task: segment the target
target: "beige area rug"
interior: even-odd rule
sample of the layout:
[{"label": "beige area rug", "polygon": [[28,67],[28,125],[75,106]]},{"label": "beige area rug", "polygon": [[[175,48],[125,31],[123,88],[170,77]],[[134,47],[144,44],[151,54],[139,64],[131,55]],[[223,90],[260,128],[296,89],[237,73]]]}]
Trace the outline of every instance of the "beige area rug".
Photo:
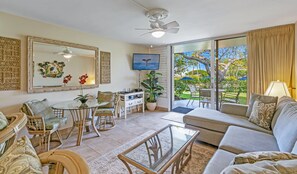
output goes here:
[{"label": "beige area rug", "polygon": [[167,120],[174,121],[174,122],[183,123],[183,117],[185,114],[178,113],[174,112],[171,112],[166,115],[160,118]]},{"label": "beige area rug", "polygon": [[[125,165],[118,159],[117,155],[135,144],[155,132],[153,131],[149,131],[117,148],[110,152],[93,160],[93,161],[89,162],[89,166],[92,174],[96,174],[100,173],[105,174],[125,174],[129,173]],[[214,153],[216,149],[216,148],[210,145],[205,144],[203,143],[197,142],[193,145],[192,154],[192,158],[184,168],[182,173],[185,174],[198,174],[202,173],[205,167],[210,159]],[[143,172],[137,169],[130,165],[131,168],[133,172],[138,174],[143,173]],[[169,171],[165,173],[170,173],[170,171]],[[167,169],[170,170],[170,168]]]}]

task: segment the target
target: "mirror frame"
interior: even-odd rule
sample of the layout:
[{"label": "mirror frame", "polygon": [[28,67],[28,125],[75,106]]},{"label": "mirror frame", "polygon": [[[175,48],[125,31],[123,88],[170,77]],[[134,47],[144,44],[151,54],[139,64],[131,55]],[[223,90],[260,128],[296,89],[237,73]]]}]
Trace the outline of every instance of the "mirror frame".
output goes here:
[{"label": "mirror frame", "polygon": [[99,53],[99,49],[96,47],[79,44],[62,41],[44,38],[32,36],[28,36],[27,39],[27,52],[28,60],[27,58],[28,72],[27,76],[28,80],[28,87],[27,89],[28,93],[36,93],[49,92],[62,91],[77,90],[81,89],[81,86],[70,86],[56,87],[38,88],[34,88],[33,83],[33,50],[33,45],[36,41],[37,42],[56,45],[60,46],[64,46],[77,48],[95,51],[95,84],[91,85],[82,85],[82,88],[85,89],[95,88],[99,87],[99,57],[98,59]]}]

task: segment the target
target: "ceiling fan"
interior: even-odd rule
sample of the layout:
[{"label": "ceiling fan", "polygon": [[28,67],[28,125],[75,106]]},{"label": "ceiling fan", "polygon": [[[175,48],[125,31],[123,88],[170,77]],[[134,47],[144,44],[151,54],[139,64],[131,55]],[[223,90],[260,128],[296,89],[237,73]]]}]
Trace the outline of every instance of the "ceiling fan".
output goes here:
[{"label": "ceiling fan", "polygon": [[60,52],[56,53],[59,55],[63,55],[62,56],[69,61],[69,59],[73,56],[72,52],[73,53],[68,47],[64,47],[66,48]]},{"label": "ceiling fan", "polygon": [[166,33],[177,33],[179,30],[179,26],[178,22],[174,21],[170,22],[165,24],[165,23],[161,21],[168,17],[168,11],[164,9],[156,8],[158,9],[153,9],[146,12],[146,17],[148,17],[150,24],[150,28],[136,28],[136,30],[148,30],[148,32],[143,34],[143,35],[151,33],[153,37],[159,38],[161,37]]}]

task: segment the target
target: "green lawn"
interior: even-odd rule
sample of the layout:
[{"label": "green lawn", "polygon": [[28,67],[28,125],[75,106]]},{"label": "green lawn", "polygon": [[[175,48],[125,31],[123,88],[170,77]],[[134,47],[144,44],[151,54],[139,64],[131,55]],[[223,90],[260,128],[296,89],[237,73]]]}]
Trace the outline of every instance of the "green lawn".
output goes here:
[{"label": "green lawn", "polygon": [[[240,93],[239,98],[239,103],[242,104],[246,104],[246,100],[247,96],[246,95],[248,94],[244,93]],[[189,99],[190,97],[190,93],[191,92],[187,91],[185,92],[181,95],[179,97],[183,99]],[[195,98],[195,100],[199,100],[199,98]],[[234,95],[236,95],[236,92],[234,92]],[[231,91],[230,93],[232,94]]]}]

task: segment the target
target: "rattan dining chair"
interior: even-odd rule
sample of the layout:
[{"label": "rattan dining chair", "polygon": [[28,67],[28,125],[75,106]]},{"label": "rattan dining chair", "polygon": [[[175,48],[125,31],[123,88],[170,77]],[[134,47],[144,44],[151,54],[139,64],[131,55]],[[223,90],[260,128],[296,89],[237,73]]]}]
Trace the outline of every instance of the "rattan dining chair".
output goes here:
[{"label": "rattan dining chair", "polygon": [[[28,133],[32,135],[33,135],[33,139],[38,137],[39,147],[43,150],[44,150],[44,146],[47,152],[50,148],[50,143],[53,142],[57,142],[60,144],[54,148],[58,148],[61,147],[63,143],[62,140],[61,136],[59,132],[59,128],[63,125],[65,125],[67,121],[67,117],[64,117],[64,112],[61,110],[53,110],[49,105],[46,99],[45,99],[41,101],[37,100],[32,100],[27,102],[22,105],[21,111],[26,114],[28,119],[27,124]],[[57,139],[53,139],[52,136],[54,133],[57,137]]]},{"label": "rattan dining chair", "polygon": [[[89,174],[90,172],[89,168],[85,160],[79,155],[74,152],[67,150],[50,150],[52,151],[45,152],[38,155],[40,161],[42,166],[50,166],[47,174],[62,174],[66,172],[73,174]],[[25,126],[27,122],[27,116],[23,113],[15,113],[7,116],[8,124],[5,128],[0,130],[0,144],[3,149],[0,148],[0,156],[5,155],[5,152],[9,153],[9,147],[14,144],[17,136],[17,133]],[[13,156],[16,160],[20,160],[23,158],[19,158],[15,155]],[[22,156],[22,151],[18,151],[18,155]],[[24,168],[27,165],[21,162]],[[26,155],[33,155],[31,153]],[[23,153],[29,153],[28,151]],[[30,160],[26,160],[27,163]],[[9,167],[8,165],[3,167]],[[9,159],[4,159],[7,160]]]},{"label": "rattan dining chair", "polygon": [[[94,116],[95,117],[97,117],[96,125],[98,126],[98,130],[102,131],[112,129],[114,126],[115,128],[116,123],[114,118],[116,113],[117,113],[119,98],[117,94],[112,92],[106,92],[98,91],[98,93],[97,98],[98,102],[108,102],[108,104],[98,107],[98,108]],[[93,123],[95,120],[95,118],[93,118]]]}]

